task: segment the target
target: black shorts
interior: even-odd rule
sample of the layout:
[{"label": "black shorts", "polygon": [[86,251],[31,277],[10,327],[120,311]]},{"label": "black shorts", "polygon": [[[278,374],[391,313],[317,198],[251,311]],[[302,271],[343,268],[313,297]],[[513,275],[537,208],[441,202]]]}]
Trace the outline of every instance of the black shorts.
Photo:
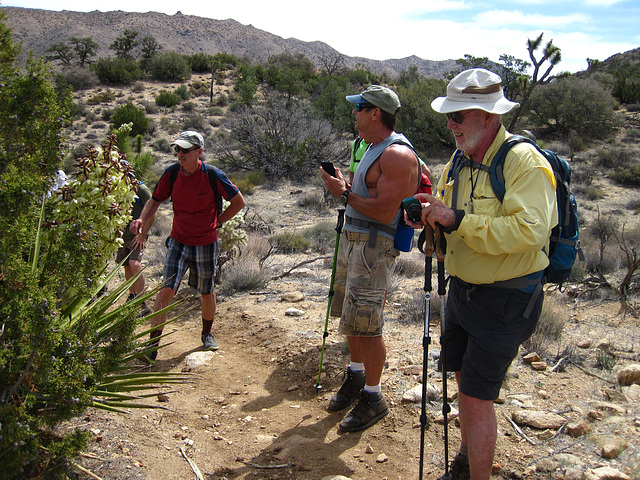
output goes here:
[{"label": "black shorts", "polygon": [[441,345],[445,343],[447,371],[461,371],[460,389],[465,395],[485,400],[495,400],[498,396],[507,371],[512,361],[516,357],[520,345],[531,336],[534,331],[541,312],[544,295],[538,294],[529,318],[524,318],[524,313],[531,299],[532,293],[523,292],[517,289],[473,286],[451,276],[450,286],[446,304],[445,338],[441,338]]}]

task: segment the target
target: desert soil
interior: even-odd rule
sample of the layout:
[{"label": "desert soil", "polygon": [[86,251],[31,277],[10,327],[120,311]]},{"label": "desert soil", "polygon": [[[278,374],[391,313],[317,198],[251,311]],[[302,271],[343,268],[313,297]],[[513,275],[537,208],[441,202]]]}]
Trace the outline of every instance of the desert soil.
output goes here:
[{"label": "desert soil", "polygon": [[[327,257],[304,265],[280,279],[273,280],[261,291],[242,293],[219,299],[214,331],[221,349],[209,356],[204,366],[187,366],[187,356],[200,351],[199,295],[184,284],[176,298],[185,300],[177,312],[196,306],[165,330],[172,333],[151,370],[189,373],[188,382],[158,390],[159,395],[150,400],[161,409],[148,410],[130,409],[126,415],[93,410],[69,426],[90,429],[94,438],[80,465],[104,479],[196,479],[192,462],[207,480],[238,479],[319,479],[335,474],[354,479],[419,479],[421,403],[402,402],[403,393],[420,384],[422,372],[424,321],[406,320],[407,302],[420,298],[424,280],[399,278],[385,310],[388,360],[383,376],[383,392],[391,406],[390,414],[370,429],[359,433],[338,433],[337,426],[347,411],[334,413],[325,410],[331,395],[339,388],[348,360],[344,339],[337,332],[337,318],[329,321],[320,391],[315,389],[325,320],[332,256],[308,252],[301,255],[274,255],[269,262],[275,277],[304,260]],[[608,340],[621,365],[637,362],[640,347],[637,318],[619,315],[619,303],[578,301],[556,291],[548,296],[561,303],[567,322],[561,339],[547,350],[553,352],[589,340],[592,346],[579,350],[582,368],[569,364],[553,371],[536,371],[519,356],[513,363],[496,409],[498,433],[494,478],[558,479],[574,463],[582,471],[608,465],[636,479],[640,473],[640,455],[637,448],[640,429],[640,406],[624,398],[612,372],[596,369],[596,343]],[[507,417],[522,409],[560,414],[570,424],[584,419],[591,428],[591,434],[612,435],[625,440],[628,446],[616,459],[604,459],[593,436],[569,437],[565,431],[520,427],[531,443],[518,434]],[[246,200],[256,214],[276,219],[275,228],[283,230],[303,228],[318,220],[335,221],[335,209],[313,218],[295,204],[294,188],[286,185],[274,190],[260,188]],[[444,466],[443,425],[435,421],[443,412],[440,399],[427,402],[423,479],[434,479],[442,475]],[[441,389],[443,380],[434,367],[439,348],[438,295],[434,292],[430,319],[429,382]],[[161,279],[162,240],[153,234],[146,255],[148,286],[154,287]],[[459,444],[459,430],[454,419],[449,425],[449,459],[454,455]],[[449,378],[448,387],[454,413],[457,406],[455,382]],[[298,302],[283,301],[284,293],[301,292],[305,298]],[[422,255],[416,250],[406,254],[423,263]],[[305,312],[299,317],[285,313],[292,308]],[[169,211],[163,207],[160,217],[169,222]]]}]

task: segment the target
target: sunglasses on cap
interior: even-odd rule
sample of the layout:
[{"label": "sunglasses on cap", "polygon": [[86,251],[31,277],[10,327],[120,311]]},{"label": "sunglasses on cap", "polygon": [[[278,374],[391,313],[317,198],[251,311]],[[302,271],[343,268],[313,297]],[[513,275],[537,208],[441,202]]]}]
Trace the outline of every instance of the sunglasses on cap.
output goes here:
[{"label": "sunglasses on cap", "polygon": [[360,111],[364,109],[368,109],[377,108],[376,106],[370,103],[357,103],[356,106],[356,111],[360,112]]},{"label": "sunglasses on cap", "polygon": [[469,111],[463,114],[461,112],[457,111],[457,112],[446,113],[446,117],[448,120],[452,120],[459,125],[461,125],[464,121],[464,117],[469,113],[471,113]]},{"label": "sunglasses on cap", "polygon": [[186,149],[177,145],[175,145],[174,148],[175,153],[183,152],[185,154],[190,152],[199,148],[200,147],[195,146],[188,149]]}]

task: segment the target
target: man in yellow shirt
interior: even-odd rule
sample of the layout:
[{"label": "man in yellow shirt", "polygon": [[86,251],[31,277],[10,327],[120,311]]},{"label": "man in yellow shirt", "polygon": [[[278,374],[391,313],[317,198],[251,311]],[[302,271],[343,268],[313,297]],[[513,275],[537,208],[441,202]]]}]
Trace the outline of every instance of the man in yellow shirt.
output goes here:
[{"label": "man in yellow shirt", "polygon": [[557,224],[555,181],[551,166],[531,144],[522,143],[513,147],[506,156],[504,167],[506,193],[501,203],[491,188],[488,168],[499,148],[510,135],[502,125],[501,115],[520,105],[505,98],[499,75],[484,69],[470,69],[459,74],[448,84],[446,97],[439,97],[431,103],[435,111],[445,114],[461,155],[454,154],[445,168],[434,196],[423,194],[415,195],[423,202],[422,221],[445,231],[446,245],[445,267],[450,276],[450,287],[445,310],[445,331],[441,342],[446,344],[446,368],[455,372],[459,390],[459,415],[462,445],[451,466],[452,479],[489,480],[495,449],[497,426],[493,402],[497,398],[508,367],[517,354],[519,346],[533,333],[542,308],[541,279],[548,260],[545,252],[552,227]]}]

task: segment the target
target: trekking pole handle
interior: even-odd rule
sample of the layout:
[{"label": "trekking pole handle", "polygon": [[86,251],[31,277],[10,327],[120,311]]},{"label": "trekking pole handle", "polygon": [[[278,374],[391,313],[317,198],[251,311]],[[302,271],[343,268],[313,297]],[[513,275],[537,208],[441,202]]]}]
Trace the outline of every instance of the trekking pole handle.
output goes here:
[{"label": "trekking pole handle", "polygon": [[336,232],[341,235],[343,229],[344,223],[345,208],[338,208],[338,217],[337,224],[335,228]]},{"label": "trekking pole handle", "polygon": [[424,232],[425,240],[423,247],[424,254],[428,257],[432,257],[434,252],[434,233],[433,229],[430,224],[427,223],[423,228]]},{"label": "trekking pole handle", "polygon": [[439,224],[436,224],[435,235],[436,254],[438,274],[438,294],[442,296],[446,295],[446,285],[444,264],[446,248],[446,240],[442,228]]}]

